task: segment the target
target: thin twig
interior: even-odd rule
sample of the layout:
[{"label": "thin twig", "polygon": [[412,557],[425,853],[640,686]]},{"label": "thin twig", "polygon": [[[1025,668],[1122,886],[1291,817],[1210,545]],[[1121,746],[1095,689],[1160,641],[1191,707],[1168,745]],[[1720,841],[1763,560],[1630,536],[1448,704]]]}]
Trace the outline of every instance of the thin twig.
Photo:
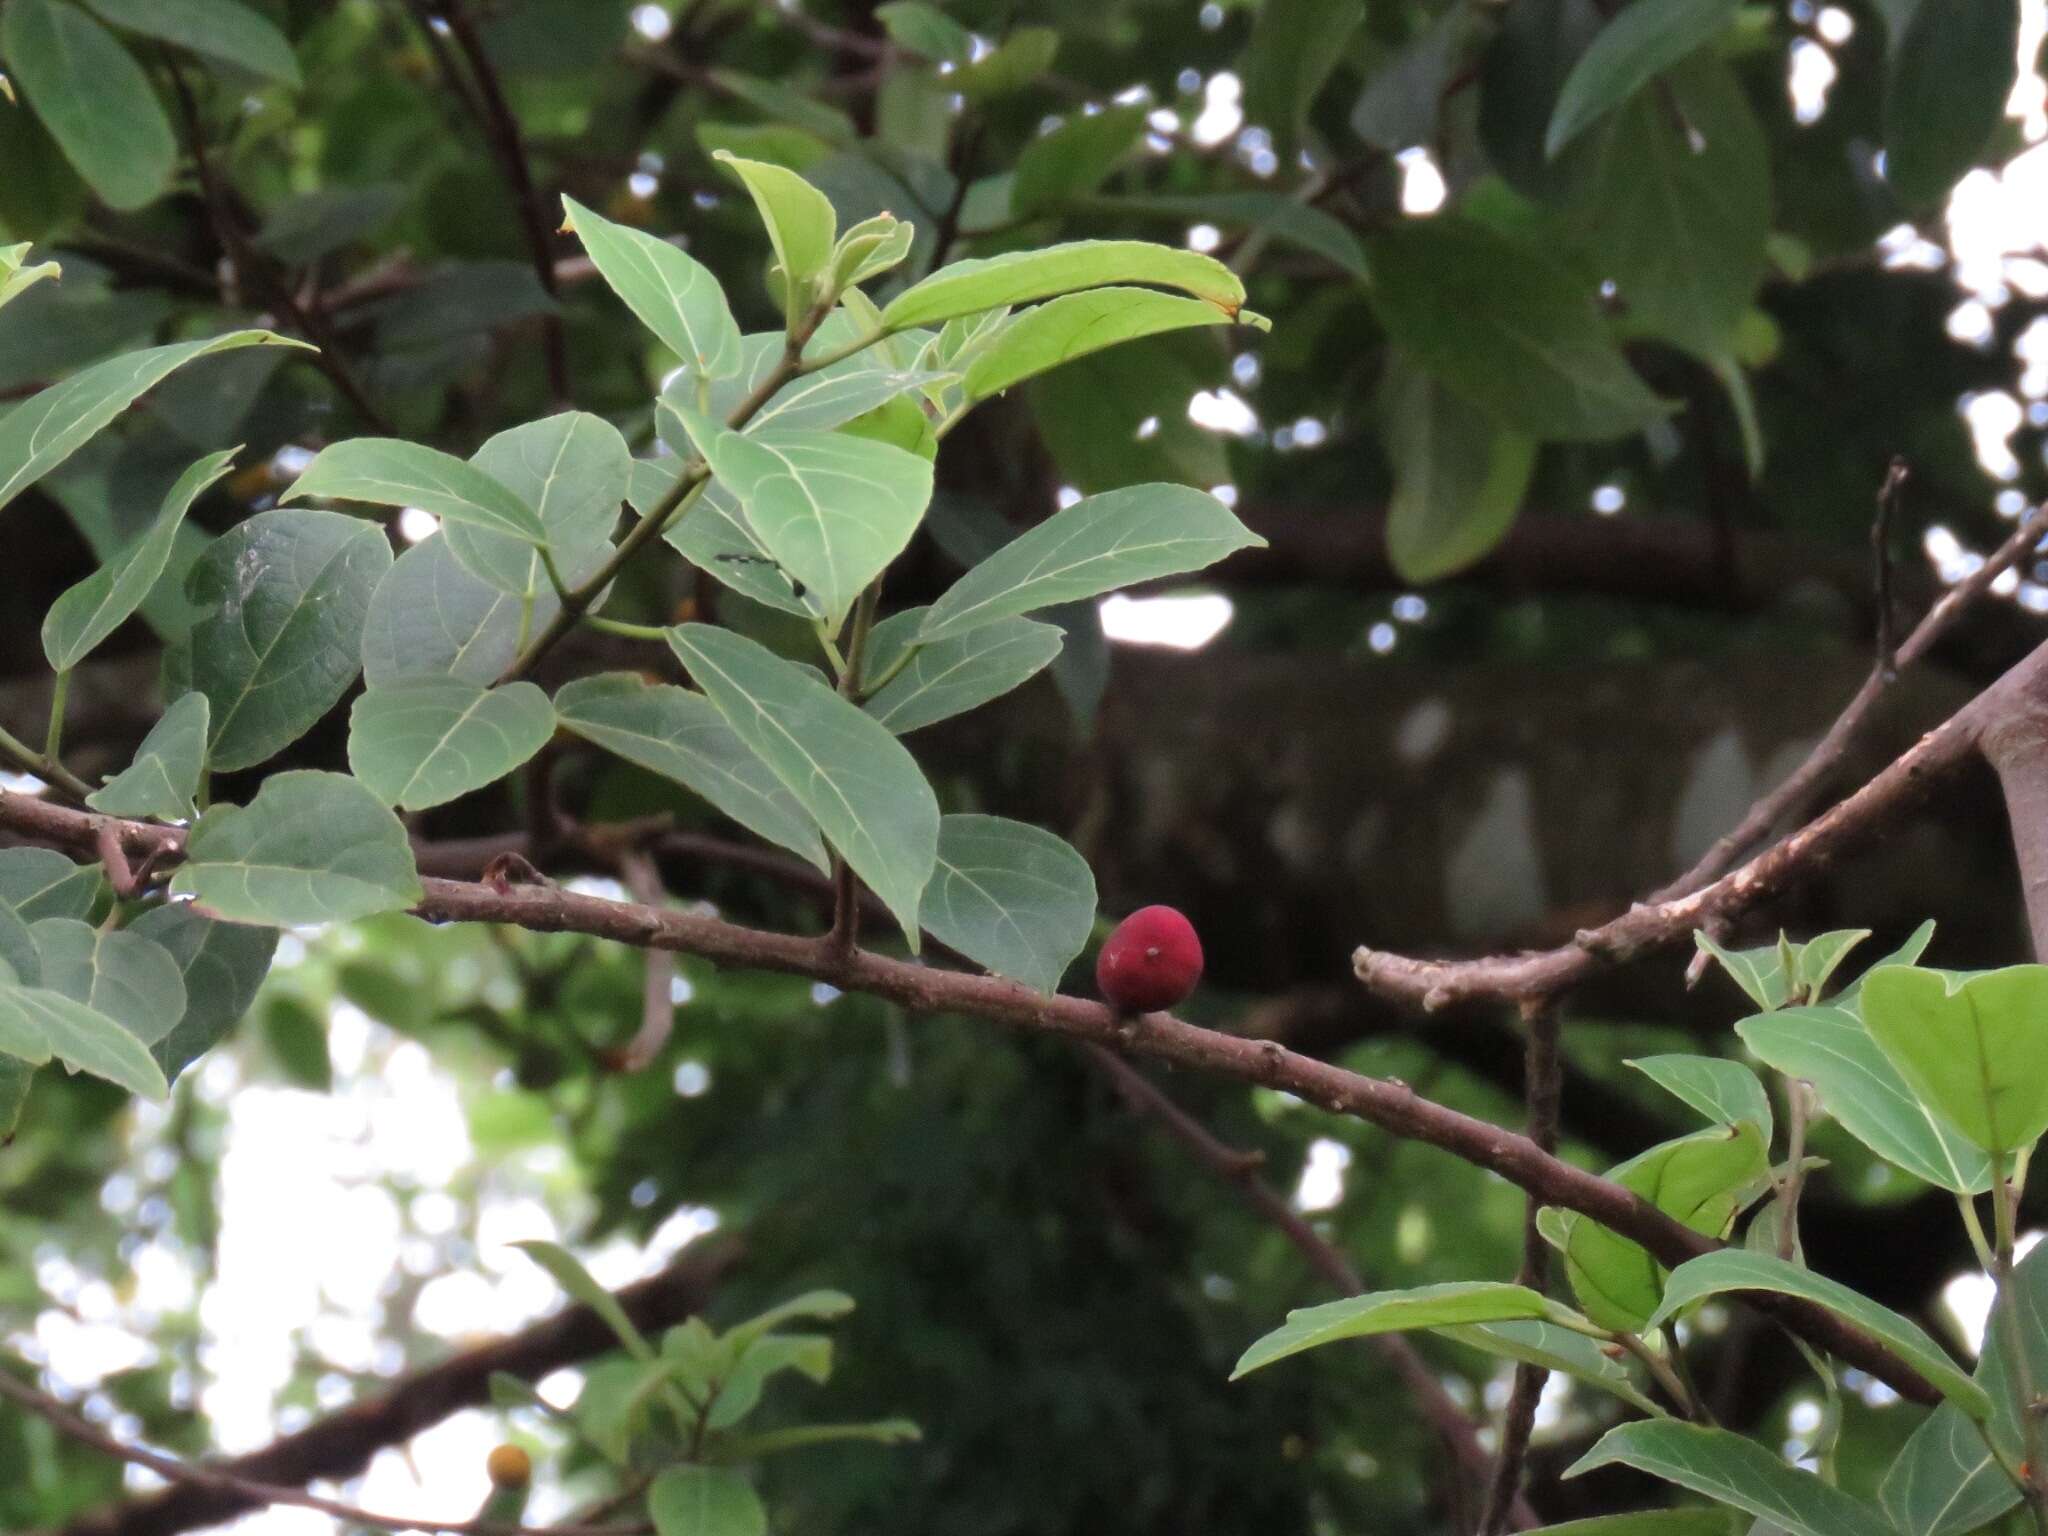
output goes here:
[{"label": "thin twig", "polygon": [[[1153,1119],[1212,1173],[1231,1186],[1261,1219],[1280,1233],[1326,1281],[1344,1295],[1361,1294],[1367,1284],[1350,1262],[1257,1173],[1263,1159],[1225,1144],[1114,1051],[1092,1044],[1083,1048],[1089,1059],[1102,1070],[1132,1109]],[[1475,1425],[1445,1390],[1437,1375],[1402,1336],[1383,1333],[1372,1340],[1413,1394],[1426,1417],[1468,1475],[1475,1480],[1485,1476],[1492,1461],[1478,1439]],[[1511,1496],[1506,1514],[1514,1529],[1529,1529],[1539,1522],[1527,1504]]]},{"label": "thin twig", "polygon": [[[644,968],[642,1022],[637,1033],[618,1054],[618,1069],[627,1072],[639,1071],[652,1062],[669,1040],[673,1030],[675,1011],[673,988],[675,968],[672,953],[650,948],[642,954]],[[666,892],[653,860],[645,851],[635,850],[623,854],[617,863],[622,881],[635,899],[652,907],[663,904]]]},{"label": "thin twig", "polygon": [[380,1514],[306,1492],[300,1488],[261,1484],[123,1442],[97,1428],[62,1402],[18,1379],[0,1364],[0,1396],[40,1418],[71,1439],[121,1461],[147,1469],[175,1485],[192,1485],[233,1494],[254,1504],[305,1508],[351,1524],[398,1532],[442,1533],[446,1536],[640,1536],[654,1527],[643,1523],[578,1527],[533,1527],[512,1523],[476,1520],[440,1520]]},{"label": "thin twig", "polygon": [[[1562,1078],[1559,1044],[1560,1013],[1551,1001],[1527,1003],[1522,1010],[1525,1033],[1525,1108],[1527,1135],[1547,1153],[1556,1153],[1561,1120]],[[1502,1427],[1500,1453],[1478,1529],[1480,1536],[1500,1536],[1521,1486],[1522,1471],[1534,1425],[1535,1414],[1549,1376],[1548,1369],[1526,1362],[1517,1364]],[[1537,1226],[1540,1205],[1532,1195],[1525,1200],[1523,1251],[1518,1283],[1541,1292],[1549,1278],[1549,1245]]]},{"label": "thin twig", "polygon": [[1876,498],[1876,511],[1871,534],[1873,554],[1873,585],[1876,609],[1876,670],[1888,684],[1896,676],[1890,540],[1895,511],[1908,477],[1908,466],[1901,456],[1891,461]]}]

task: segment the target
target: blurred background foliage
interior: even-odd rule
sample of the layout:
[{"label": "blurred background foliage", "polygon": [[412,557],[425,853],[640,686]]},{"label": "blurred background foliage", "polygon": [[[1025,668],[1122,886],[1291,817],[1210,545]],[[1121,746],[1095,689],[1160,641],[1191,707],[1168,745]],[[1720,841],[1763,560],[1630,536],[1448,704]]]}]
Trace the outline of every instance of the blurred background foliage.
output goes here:
[{"label": "blurred background foliage", "polygon": [[[1223,487],[1271,546],[1203,584],[1074,621],[1055,675],[920,743],[946,804],[1050,824],[1091,856],[1109,913],[1168,899],[1195,915],[1212,967],[1192,1016],[1320,1051],[1507,1124],[1519,1120],[1519,1040],[1507,1017],[1395,1018],[1350,986],[1351,944],[1459,948],[1554,942],[1686,864],[1810,742],[1869,666],[1873,494],[1894,454],[1913,476],[1885,539],[1903,606],[1925,604],[2042,495],[2048,394],[2041,6],[1730,4],[1696,50],[1551,159],[1543,145],[1562,81],[1613,8],[1584,0],[972,0],[931,8],[741,0],[243,0],[263,31],[177,33],[173,6],[4,0],[0,45],[19,103],[0,106],[0,239],[31,241],[65,271],[0,312],[0,398],[14,399],[118,349],[261,320],[325,350],[234,353],[185,372],[21,504],[0,625],[0,724],[29,735],[47,707],[35,629],[50,598],[136,529],[193,450],[243,442],[242,470],[198,506],[165,582],[72,695],[76,767],[121,764],[152,716],[158,650],[188,622],[181,573],[210,538],[273,499],[320,444],[390,430],[458,452],[573,399],[652,452],[651,394],[671,365],[554,231],[560,193],[687,245],[725,279],[748,330],[777,324],[756,217],[708,157],[720,147],[798,168],[852,221],[887,208],[921,227],[912,266],[1064,239],[1132,235],[1210,248],[1242,271],[1271,335],[1186,333],[1104,351],[977,413],[942,455],[932,530],[891,573],[891,600],[926,601],[993,540],[1083,493],[1152,478]],[[432,930],[407,918],[290,944],[250,1021],[159,1114],[82,1079],[41,1088],[0,1162],[0,1329],[119,1428],[189,1454],[249,1448],[475,1336],[518,1326],[556,1295],[506,1243],[559,1234],[612,1283],[644,1273],[714,1226],[746,1243],[712,1310],[729,1322],[813,1284],[853,1294],[833,1381],[768,1399],[769,1418],[911,1416],[925,1442],[778,1460],[766,1486],[777,1530],[1434,1532],[1461,1529],[1477,1503],[1373,1353],[1344,1349],[1225,1386],[1243,1343],[1322,1291],[1294,1254],[1064,1048],[683,962],[673,1041],[641,1072],[610,1065],[640,1021],[640,957],[584,939]],[[1164,1085],[1303,1203],[1375,1284],[1508,1275],[1518,1260],[1521,1196],[1490,1174],[1268,1095],[1181,1079]],[[2000,812],[1990,793],[1960,799],[1768,914],[1764,929],[1941,924],[1941,964],[2011,961],[2022,946]],[[1566,1153],[1601,1167],[1687,1126],[1624,1059],[1670,1048],[1733,1050],[1734,990],[1656,956],[1571,1000]],[[1825,1127],[1804,1235],[1814,1266],[1954,1331],[1941,1299],[1968,1255],[1922,1237],[1934,1208]],[[541,1514],[603,1487],[540,1416],[470,1414],[364,1481],[363,1503],[474,1510],[484,1445],[511,1432],[544,1453]],[[1865,756],[1879,762],[2037,640],[2048,570],[2024,569],[1893,695]],[[119,1471],[32,1421],[0,1418],[0,1525],[49,1525],[118,1493]],[[1790,1440],[1811,1429],[1811,1388],[1782,1342],[1729,1316],[1706,1387],[1726,1422]],[[1540,1420],[1534,1499],[1557,1519],[1646,1495],[1623,1476],[1554,1481],[1606,1409],[1566,1392]],[[566,752],[553,769],[560,796],[586,822],[658,814],[717,831],[704,809],[630,768]],[[680,854],[662,867],[671,891],[746,920],[816,931],[811,898]],[[773,639],[776,618],[675,566],[629,573],[620,609],[663,622],[696,612]],[[1615,420],[1512,342],[1523,321],[1665,403]],[[1913,1415],[1853,1393],[1842,1481],[1867,1488]],[[416,830],[450,840],[517,824],[517,787],[435,811]],[[1498,1409],[1503,1373],[1446,1343],[1424,1346],[1464,1401]],[[35,38],[52,25],[103,41],[97,69],[67,80]],[[337,761],[333,723],[294,747],[293,764]],[[311,1533],[321,1522],[262,1515],[248,1529]]]}]

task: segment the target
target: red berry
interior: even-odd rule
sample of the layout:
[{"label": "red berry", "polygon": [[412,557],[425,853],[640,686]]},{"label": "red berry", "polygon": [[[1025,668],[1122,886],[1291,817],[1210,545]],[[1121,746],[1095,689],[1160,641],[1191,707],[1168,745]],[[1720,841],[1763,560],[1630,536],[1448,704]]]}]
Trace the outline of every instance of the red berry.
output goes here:
[{"label": "red berry", "polygon": [[1169,906],[1153,905],[1133,913],[1114,930],[1099,953],[1096,970],[1098,989],[1105,1000],[1122,1014],[1145,1013],[1170,1008],[1188,998],[1201,978],[1204,956],[1194,928],[1182,913]]}]

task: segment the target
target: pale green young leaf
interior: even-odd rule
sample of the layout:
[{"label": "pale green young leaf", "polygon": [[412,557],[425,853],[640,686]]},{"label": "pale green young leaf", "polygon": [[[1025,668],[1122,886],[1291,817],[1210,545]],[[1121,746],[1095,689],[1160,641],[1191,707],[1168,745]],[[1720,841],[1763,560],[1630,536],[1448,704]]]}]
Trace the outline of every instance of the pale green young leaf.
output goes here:
[{"label": "pale green young leaf", "polygon": [[655,1349],[628,1317],[614,1295],[595,1280],[578,1258],[559,1244],[543,1240],[523,1240],[512,1244],[545,1270],[573,1300],[591,1309],[611,1330],[629,1354],[636,1360],[647,1362],[656,1359]]},{"label": "pale green young leaf", "polygon": [[1512,527],[1535,469],[1537,443],[1525,435],[1499,426],[1481,411],[1396,353],[1381,397],[1386,451],[1396,476],[1388,511],[1387,542],[1390,562],[1404,580],[1420,585],[1454,574],[1490,554]]},{"label": "pale green young leaf", "polygon": [[824,873],[829,867],[817,824],[763,762],[741,740],[709,700],[684,688],[650,683],[632,673],[612,673],[578,679],[561,687],[554,704],[563,728],[639,766],[684,785],[750,831],[794,853]]},{"label": "pale green young leaf", "polygon": [[1846,985],[1833,1000],[1836,1006],[1854,1011],[1860,1007],[1860,995],[1863,984],[1878,968],[1888,965],[1911,965],[1916,963],[1931,944],[1936,928],[1935,920],[1929,919],[1922,922],[1895,951],[1874,962],[1861,973],[1856,980]]},{"label": "pale green young leaf", "polygon": [[[1697,1232],[1716,1237],[1724,1235],[1747,1193],[1756,1189],[1768,1171],[1767,1152],[1757,1126],[1744,1120],[1732,1129],[1717,1128],[1663,1143],[1610,1170],[1607,1176]],[[1664,1271],[1642,1246],[1581,1215],[1567,1218],[1567,1275],[1585,1313],[1597,1324],[1611,1329],[1642,1330],[1662,1296]]]},{"label": "pale green young leaf", "polygon": [[238,0],[87,0],[88,5],[103,19],[116,27],[187,49],[206,58],[229,64],[274,82],[296,87],[302,78],[289,42],[270,21]]},{"label": "pale green young leaf", "polygon": [[215,770],[234,770],[260,763],[302,735],[338,701],[359,672],[364,624],[373,593],[392,562],[390,547],[379,525],[337,513],[297,508],[262,512],[238,524],[207,547],[188,576],[188,594],[210,612],[191,632],[188,687],[208,696],[211,764]]},{"label": "pale green young leaf", "polygon": [[765,162],[746,160],[722,151],[713,156],[742,182],[755,204],[784,277],[787,294],[786,315],[792,327],[817,299],[813,284],[831,268],[837,225],[836,215],[826,196],[791,170]]},{"label": "pale green young leaf", "polygon": [[657,1536],[766,1536],[767,1514],[751,1486],[739,1472],[719,1467],[688,1465],[673,1467],[658,1476],[648,1492],[648,1511]]},{"label": "pale green young leaf", "polygon": [[0,248],[0,307],[5,305],[38,282],[60,277],[60,265],[52,260],[30,266],[24,264],[31,245],[24,242]]},{"label": "pale green young leaf", "polygon": [[413,677],[368,690],[358,697],[351,711],[348,753],[352,773],[384,802],[408,810],[427,809],[489,785],[525,763],[546,744],[555,727],[555,716],[546,694],[532,683],[520,681],[489,688],[456,677]]},{"label": "pale green young leaf", "polygon": [[741,435],[693,412],[684,412],[681,418],[717,478],[738,497],[753,533],[776,563],[818,600],[829,626],[836,631],[862,590],[902,551],[915,531],[932,493],[932,465],[927,459],[885,443],[829,432],[779,431]]},{"label": "pale green young leaf", "polygon": [[1861,991],[1861,1009],[1866,1028],[1918,1099],[1936,1109],[1980,1147],[1996,1156],[2031,1146],[2048,1127],[2048,1009],[2048,965],[2020,965],[1961,978],[1917,967],[1885,966],[1871,974]]},{"label": "pale green young leaf", "polygon": [[1723,970],[1759,1008],[1767,1012],[1781,1007],[1791,1000],[1795,977],[1788,975],[1782,963],[1782,954],[1777,946],[1765,946],[1743,951],[1728,951],[1702,929],[1694,933],[1696,948],[1714,959]]},{"label": "pale green young leaf", "polygon": [[72,166],[108,207],[125,212],[152,202],[167,190],[178,152],[174,134],[148,75],[114,36],[84,11],[60,0],[12,0],[0,14],[0,47],[9,71]]},{"label": "pale green young leaf", "polygon": [[159,1102],[168,1096],[168,1085],[145,1045],[119,1023],[62,993],[44,987],[0,986],[0,1051],[37,1066],[54,1058],[73,1070],[101,1077],[138,1095]]},{"label": "pale green young leaf", "polygon": [[211,915],[233,921],[284,927],[339,921],[411,907],[423,896],[405,826],[368,788],[343,774],[295,769],[268,777],[248,806],[216,806],[203,815],[187,837],[186,860],[173,878],[172,894],[194,897]]},{"label": "pale green young leaf", "polygon": [[1085,859],[1061,838],[1034,826],[998,817],[957,813],[941,818],[936,869],[922,898],[921,923],[935,938],[995,974],[1015,979],[1044,994],[1056,994],[1062,975],[1087,942],[1096,912],[1096,884]]},{"label": "pale green young leaf", "polygon": [[1290,1312],[1284,1325],[1254,1342],[1241,1356],[1229,1378],[1235,1380],[1287,1357],[1334,1342],[1388,1332],[1544,1317],[1551,1304],[1529,1287],[1499,1282],[1474,1281],[1447,1283],[1363,1294]]},{"label": "pale green young leaf", "polygon": [[1266,541],[1251,532],[1215,497],[1182,485],[1148,484],[1103,493],[1067,507],[1015,539],[969,571],[933,605],[918,632],[926,643],[1039,608],[1090,597],[1137,582],[1199,570],[1242,548],[1263,547]]},{"label": "pale green young leaf", "polygon": [[[839,427],[907,392],[922,389],[950,377],[944,372],[893,367],[876,348],[790,382],[777,392],[748,423],[745,430],[750,436],[768,430],[800,429],[822,431]],[[672,423],[663,438],[674,448],[681,425],[672,408],[679,403],[687,408],[690,402],[679,392],[689,381],[681,380],[663,395],[662,406]]]},{"label": "pale green young leaf", "polygon": [[304,346],[267,330],[243,330],[204,340],[180,343],[117,356],[91,366],[35,395],[0,418],[0,507],[4,507],[19,491],[59,465],[131,403],[178,368],[208,354],[254,345]]},{"label": "pale green young leaf", "polygon": [[418,507],[448,522],[464,523],[536,544],[546,544],[549,535],[538,514],[521,498],[483,470],[431,447],[391,438],[358,438],[330,445],[316,456],[280,500],[286,503],[313,498],[355,501],[400,508]]},{"label": "pale green young leaf", "polygon": [[1625,1464],[1768,1521],[1788,1536],[1868,1536],[1883,1528],[1883,1517],[1873,1508],[1787,1462],[1771,1447],[1722,1429],[1670,1420],[1625,1423],[1612,1430],[1562,1475],[1568,1478],[1614,1463]]},{"label": "pale green young leaf", "polygon": [[1990,1159],[1943,1115],[1919,1101],[1856,1014],[1836,1005],[1786,1008],[1737,1022],[1736,1033],[1756,1055],[1776,1070],[1811,1083],[1823,1107],[1851,1135],[1881,1157],[1920,1179],[1959,1194],[1978,1194],[1990,1186]]},{"label": "pale green young leaf", "polygon": [[[573,410],[509,429],[488,439],[468,461],[536,513],[546,533],[546,544],[567,582],[600,566],[610,553],[610,538],[627,491],[631,466],[630,451],[618,430],[600,417]],[[450,520],[440,532],[462,565],[494,587],[521,598],[555,595],[538,547],[525,539]]]},{"label": "pale green young leaf", "polygon": [[565,229],[576,233],[601,276],[622,301],[692,373],[707,380],[733,373],[740,365],[740,333],[719,284],[709,270],[674,244],[605,218],[567,196]]},{"label": "pale green young leaf", "polygon": [[1110,287],[1058,296],[1019,315],[973,361],[964,378],[964,398],[969,402],[979,401],[1069,361],[1122,342],[1170,331],[1240,322],[1262,324],[1260,319],[1241,309],[1235,317],[1202,300],[1145,289]]},{"label": "pale green young leaf", "polygon": [[758,1405],[765,1384],[780,1372],[794,1370],[820,1385],[830,1378],[833,1353],[831,1341],[821,1336],[775,1334],[754,1341],[744,1349],[724,1379],[708,1418],[708,1428],[721,1431],[738,1423]]},{"label": "pale green young leaf", "polygon": [[1681,1054],[1627,1060],[1625,1064],[1639,1071],[1710,1120],[1726,1127],[1745,1121],[1756,1124],[1767,1146],[1774,1133],[1774,1117],[1768,1093],[1754,1071],[1741,1063],[1718,1058]]},{"label": "pale green young leaf", "polygon": [[[965,712],[1004,695],[1049,665],[1061,652],[1064,633],[1055,625],[1013,616],[931,643],[918,642],[917,631],[929,610],[919,607],[901,611],[876,626],[869,639],[864,676],[891,679],[866,699],[863,708],[899,736]],[[909,659],[896,669],[906,649],[912,650]]]},{"label": "pale green young leaf", "polygon": [[828,841],[896,916],[914,953],[919,945],[918,907],[936,863],[939,821],[936,799],[913,758],[886,729],[810,673],[731,631],[692,623],[668,631],[669,642],[693,678],[744,743],[759,757],[818,823]]},{"label": "pale green young leaf", "polygon": [[1882,1342],[1974,1420],[1985,1420],[1991,1415],[1991,1402],[1984,1390],[1919,1325],[1836,1281],[1771,1255],[1728,1249],[1692,1259],[1670,1273],[1662,1300],[1647,1326],[1659,1326],[1706,1297],[1729,1292],[1767,1292],[1797,1297],[1817,1304]]},{"label": "pale green young leaf", "polygon": [[31,923],[47,917],[71,917],[83,920],[91,917],[102,892],[101,870],[97,864],[77,864],[54,850],[30,847],[0,848],[0,903],[10,907],[23,921]]},{"label": "pale green young leaf", "polygon": [[1545,136],[1545,153],[1553,157],[1587,127],[1631,97],[1654,78],[1721,33],[1734,18],[1741,0],[1639,0],[1608,20],[1573,67],[1561,88]]},{"label": "pale green young leaf", "polygon": [[913,224],[883,212],[850,228],[839,237],[834,249],[829,276],[829,289],[843,295],[860,284],[901,264],[910,254],[917,232]]},{"label": "pale green young leaf", "polygon": [[136,610],[161,576],[187,512],[199,495],[228,472],[237,449],[207,455],[190,466],[174,484],[149,528],[127,550],[63,593],[45,614],[41,640],[49,665],[58,672],[69,672]]},{"label": "pale green young leaf", "polygon": [[190,903],[166,903],[139,914],[126,930],[160,944],[176,960],[185,981],[186,1006],[182,1014],[150,1050],[168,1080],[174,1082],[183,1069],[222,1039],[249,1010],[266,975],[280,935],[272,928],[213,920],[194,910]]},{"label": "pale green young leaf", "polygon": [[[1794,982],[1799,994],[1815,1001],[1848,954],[1871,935],[1869,929],[1833,931],[1816,936],[1797,946],[1795,952]],[[1931,923],[1927,925],[1931,938]]]},{"label": "pale green young leaf", "polygon": [[172,954],[147,936],[123,929],[102,929],[73,918],[45,918],[30,926],[40,957],[40,986],[68,997],[115,1021],[145,1045],[155,1044],[176,1024],[188,1004],[182,972]]},{"label": "pale green young leaf", "polygon": [[819,1289],[801,1293],[733,1326],[724,1336],[725,1345],[732,1350],[743,1349],[754,1340],[790,1321],[803,1320],[835,1321],[851,1313],[856,1305],[852,1297],[837,1290]]},{"label": "pale green young leaf", "polygon": [[1135,285],[1173,289],[1214,305],[1229,317],[1235,317],[1246,299],[1242,281],[1227,267],[1207,255],[1140,241],[1084,241],[951,263],[894,298],[882,311],[886,327],[897,330],[1076,291],[1113,285]]}]

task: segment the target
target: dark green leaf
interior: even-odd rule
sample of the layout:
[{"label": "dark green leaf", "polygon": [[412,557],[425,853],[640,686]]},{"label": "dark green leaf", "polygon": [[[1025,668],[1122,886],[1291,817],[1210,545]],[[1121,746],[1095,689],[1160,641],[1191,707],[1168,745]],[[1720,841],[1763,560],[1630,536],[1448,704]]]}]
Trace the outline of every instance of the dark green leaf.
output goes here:
[{"label": "dark green leaf", "polygon": [[86,0],[90,7],[111,25],[178,46],[290,87],[300,84],[300,72],[289,42],[267,19],[236,0]]},{"label": "dark green leaf", "polygon": [[1903,203],[1913,207],[1932,205],[1944,197],[1956,180],[1978,160],[2002,118],[2018,71],[2019,0],[1918,0],[1909,23],[1889,53],[1890,67],[1884,110],[1885,178]]},{"label": "dark green leaf", "polygon": [[1014,978],[1042,993],[1055,994],[1064,972],[1088,941],[1096,909],[1096,886],[1086,861],[1061,838],[1034,826],[998,817],[950,814],[941,820],[936,869],[921,901],[921,924],[938,940],[996,974]]},{"label": "dark green leaf", "polygon": [[168,1086],[145,1045],[119,1023],[61,993],[48,989],[0,985],[0,1053],[37,1066],[55,1058],[70,1068],[104,1078],[143,1097],[159,1102],[168,1096]]},{"label": "dark green leaf", "polygon": [[186,1009],[151,1052],[171,1082],[191,1063],[222,1039],[248,1011],[269,968],[279,935],[274,928],[216,921],[195,912],[190,904],[170,903],[139,914],[127,930],[164,946],[178,964],[185,981]]},{"label": "dark green leaf", "polygon": [[1253,1343],[1239,1359],[1230,1377],[1234,1380],[1287,1357],[1334,1342],[1381,1333],[1445,1326],[1543,1318],[1553,1305],[1530,1288],[1505,1282],[1455,1282],[1364,1294],[1290,1312],[1284,1325]]},{"label": "dark green leaf", "polygon": [[27,923],[50,917],[91,918],[103,885],[97,864],[79,865],[53,850],[28,847],[0,848],[0,902],[12,908]]},{"label": "dark green leaf", "polygon": [[30,927],[40,956],[40,987],[62,994],[115,1021],[147,1046],[166,1035],[184,1013],[187,999],[181,970],[172,954],[146,936],[129,930],[101,929],[72,918],[45,918]]},{"label": "dark green leaf", "polygon": [[1404,364],[1397,353],[1381,401],[1386,420],[1382,438],[1397,479],[1388,512],[1387,536],[1389,560],[1403,580],[1419,585],[1451,575],[1488,555],[1512,527],[1536,465],[1536,443],[1527,436],[1503,428],[1426,373]]},{"label": "dark green leaf", "polygon": [[151,203],[167,189],[178,152],[172,130],[147,75],[111,33],[75,6],[55,0],[11,0],[0,19],[0,41],[11,73],[71,164],[109,207],[124,211]]},{"label": "dark green leaf", "polygon": [[318,453],[281,500],[288,502],[313,498],[357,501],[400,508],[418,507],[446,521],[464,523],[535,544],[548,543],[547,529],[532,507],[482,469],[426,446],[392,438],[360,438],[332,445]]},{"label": "dark green leaf", "polygon": [[1545,152],[1554,157],[1585,128],[1632,97],[1658,75],[1721,33],[1734,18],[1741,0],[1637,0],[1607,21],[1565,80],[1545,136]]},{"label": "dark green leaf", "polygon": [[1095,113],[1072,113],[1052,133],[1042,134],[1027,144],[1017,159],[1011,189],[1011,207],[1016,217],[1028,217],[1057,208],[1071,198],[1097,189],[1145,131],[1147,108],[1141,105],[1109,107]]},{"label": "dark green leaf", "polygon": [[[965,712],[1005,694],[1047,666],[1061,653],[1062,633],[1057,626],[1019,617],[1001,620],[937,642],[919,645],[915,636],[928,610],[920,607],[897,613],[877,626],[871,636],[863,676],[893,678],[864,701],[866,710],[899,736]],[[915,646],[909,660],[894,671],[905,649]]]},{"label": "dark green leaf", "polygon": [[384,802],[409,810],[425,810],[495,782],[533,757],[553,734],[556,716],[544,691],[524,680],[490,688],[451,677],[413,677],[365,691],[353,705],[348,752],[351,771]]},{"label": "dark green leaf", "polygon": [[1613,1429],[1563,1475],[1569,1478],[1608,1464],[1622,1463],[1755,1515],[1791,1536],[1867,1536],[1883,1527],[1878,1512],[1809,1473],[1790,1466],[1772,1449],[1722,1429],[1665,1420],[1628,1423]]}]

